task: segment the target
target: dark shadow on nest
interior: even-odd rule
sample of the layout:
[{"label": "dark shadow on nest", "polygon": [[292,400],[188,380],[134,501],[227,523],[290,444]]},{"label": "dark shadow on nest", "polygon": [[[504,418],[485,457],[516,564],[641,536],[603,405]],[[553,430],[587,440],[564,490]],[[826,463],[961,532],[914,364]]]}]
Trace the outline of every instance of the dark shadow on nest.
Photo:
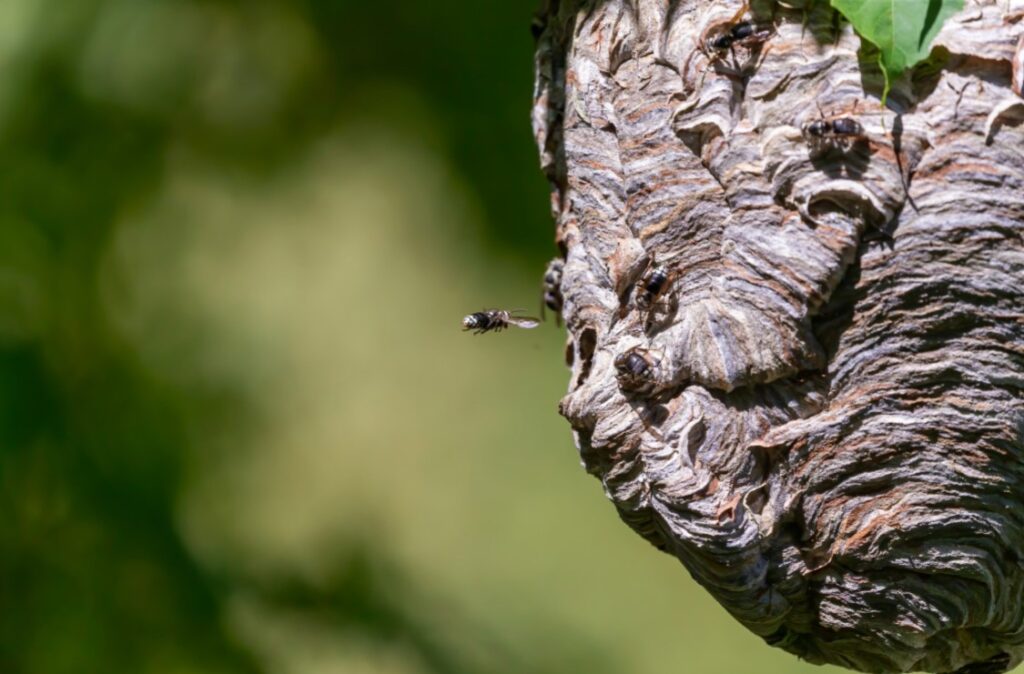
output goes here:
[{"label": "dark shadow on nest", "polygon": [[656,399],[645,398],[637,394],[627,394],[628,403],[640,420],[646,431],[663,443],[666,439],[658,428],[668,419],[669,411],[662,401],[669,398],[668,394],[662,393]]},{"label": "dark shadow on nest", "polygon": [[813,167],[832,179],[839,179],[843,178],[858,180],[863,176],[869,165],[872,152],[867,138],[857,138],[848,148],[836,147],[829,147],[822,151],[810,153],[810,161]]},{"label": "dark shadow on nest", "polygon": [[886,248],[891,252],[895,250],[895,240],[894,236],[898,223],[898,217],[883,226],[878,227],[870,226],[868,230],[861,236],[861,248],[858,252],[858,257],[866,250],[874,248]]},{"label": "dark shadow on nest", "polygon": [[679,305],[679,299],[675,293],[670,293],[669,296],[659,300],[651,309],[648,313],[644,321],[644,331],[646,335],[651,336],[664,329],[670,326],[678,311]]}]

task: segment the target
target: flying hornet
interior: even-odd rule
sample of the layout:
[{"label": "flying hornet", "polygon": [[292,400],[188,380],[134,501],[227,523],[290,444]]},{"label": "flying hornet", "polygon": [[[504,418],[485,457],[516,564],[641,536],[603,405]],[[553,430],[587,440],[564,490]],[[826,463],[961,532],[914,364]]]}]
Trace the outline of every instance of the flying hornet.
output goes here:
[{"label": "flying hornet", "polygon": [[471,330],[476,334],[482,334],[488,332],[499,332],[511,326],[527,329],[531,329],[539,326],[539,320],[534,318],[516,315],[520,310],[511,311],[494,309],[488,309],[467,315],[462,319],[463,331]]}]

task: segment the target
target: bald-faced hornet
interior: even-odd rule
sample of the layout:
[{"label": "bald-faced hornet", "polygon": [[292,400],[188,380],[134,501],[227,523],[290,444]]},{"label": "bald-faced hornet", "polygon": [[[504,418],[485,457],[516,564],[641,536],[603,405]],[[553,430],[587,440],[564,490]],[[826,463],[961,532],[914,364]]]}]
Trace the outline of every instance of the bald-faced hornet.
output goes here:
[{"label": "bald-faced hornet", "polygon": [[855,143],[865,138],[864,129],[858,121],[850,117],[832,116],[826,116],[819,107],[820,118],[803,123],[802,130],[803,135],[813,153],[820,153],[834,147],[844,152],[849,151]]},{"label": "bald-faced hornet", "polygon": [[729,26],[727,33],[721,34],[713,40],[710,46],[719,51],[736,47],[741,47],[751,50],[767,41],[774,33],[773,29],[755,25],[750,21],[744,20]]},{"label": "bald-faced hornet", "polygon": [[771,35],[773,31],[771,29],[759,27],[749,21],[743,21],[734,25],[730,29],[730,35],[734,45],[749,46],[766,41]]},{"label": "bald-faced hornet", "polygon": [[725,33],[707,39],[705,45],[709,53],[723,52],[731,47],[733,43],[733,38],[729,33]]},{"label": "bald-faced hornet", "polygon": [[[656,310],[662,304],[661,300],[669,290],[673,275],[667,266],[657,264],[652,258],[648,263],[647,269],[636,284],[633,292],[636,306],[639,310],[645,314],[645,330],[649,330]],[[668,314],[675,310],[673,303],[669,301]],[[619,315],[624,315],[628,308],[624,305]]]},{"label": "bald-faced hornet", "polygon": [[531,21],[530,28],[531,34],[536,43],[543,34],[546,27],[546,21],[542,16],[535,14]]},{"label": "bald-faced hornet", "polygon": [[564,260],[560,258],[554,258],[549,262],[544,275],[542,296],[541,313],[542,320],[546,318],[544,309],[546,307],[554,312],[556,323],[561,326],[561,313],[563,305],[563,297],[561,291],[561,283],[564,266]]},{"label": "bald-faced hornet", "polygon": [[512,311],[488,309],[465,316],[462,321],[463,331],[473,330],[475,335],[493,331],[497,332],[512,326],[528,329],[537,327],[540,323],[537,319],[515,315],[519,310]]},{"label": "bald-faced hornet", "polygon": [[636,304],[642,311],[649,312],[664,292],[669,284],[671,276],[668,269],[662,265],[656,265],[649,268],[639,281],[636,292]]},{"label": "bald-faced hornet", "polygon": [[634,347],[618,355],[614,362],[617,373],[617,380],[622,390],[641,392],[652,388],[654,383],[653,379],[654,371],[657,361],[649,350],[641,347]]},{"label": "bald-faced hornet", "polygon": [[[716,23],[708,27],[702,35],[699,43],[701,51],[707,56],[710,65],[722,60],[729,51],[733,57],[733,63],[729,66],[724,66],[725,73],[737,77],[742,76],[757,65],[760,48],[775,32],[771,27],[760,26],[748,20],[739,20],[748,11],[745,4],[731,20],[723,23]],[[747,51],[746,58],[741,62],[737,61],[735,48],[738,47]]]}]

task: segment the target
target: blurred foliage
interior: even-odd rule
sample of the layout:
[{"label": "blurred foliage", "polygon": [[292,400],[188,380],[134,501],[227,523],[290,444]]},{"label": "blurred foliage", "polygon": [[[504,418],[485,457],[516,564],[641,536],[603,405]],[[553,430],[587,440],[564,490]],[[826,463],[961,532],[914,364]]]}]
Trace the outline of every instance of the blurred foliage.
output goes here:
[{"label": "blurred foliage", "polygon": [[554,328],[477,338],[458,332],[460,315],[483,306],[537,306],[542,265],[553,250],[546,189],[536,165],[529,128],[532,7],[515,3],[409,2],[126,0],[3,0],[0,11],[0,400],[0,672],[33,674],[97,672],[589,672],[731,671],[792,672],[802,667],[738,628],[679,568],[620,525],[594,482],[579,470],[567,429],[554,412],[565,380],[561,338]]}]

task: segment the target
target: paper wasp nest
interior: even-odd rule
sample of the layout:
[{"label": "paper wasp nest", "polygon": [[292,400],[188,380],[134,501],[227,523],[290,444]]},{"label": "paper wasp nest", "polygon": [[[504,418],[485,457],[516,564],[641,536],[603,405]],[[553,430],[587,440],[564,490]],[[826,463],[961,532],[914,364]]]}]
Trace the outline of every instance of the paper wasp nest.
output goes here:
[{"label": "paper wasp nest", "polygon": [[[560,408],[572,425],[585,468],[600,479],[623,520],[658,548],[672,554],[736,619],[770,643],[808,660],[873,672],[1002,672],[1024,658],[1024,107],[1019,88],[1024,3],[971,3],[943,26],[929,61],[895,83],[884,108],[875,58],[824,2],[780,3],[748,11],[740,3],[685,0],[550,0],[540,14],[533,121],[557,221],[557,241],[566,258],[561,285],[572,356],[572,380]],[[655,263],[672,275],[649,312],[637,307],[644,274]],[[632,350],[648,360],[632,362],[648,387],[626,387],[615,364]]]}]

